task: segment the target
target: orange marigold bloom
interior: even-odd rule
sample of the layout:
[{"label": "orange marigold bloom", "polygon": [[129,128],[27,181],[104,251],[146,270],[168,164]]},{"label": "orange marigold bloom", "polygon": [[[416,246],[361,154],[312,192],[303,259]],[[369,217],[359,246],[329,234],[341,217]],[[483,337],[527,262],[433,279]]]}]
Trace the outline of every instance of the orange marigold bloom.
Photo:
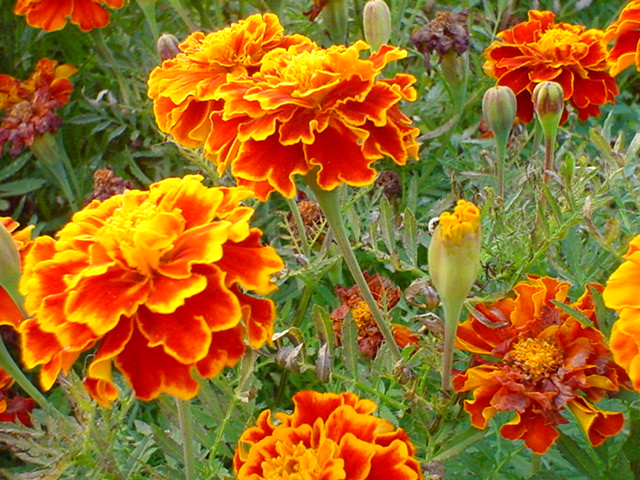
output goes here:
[{"label": "orange marigold bloom", "polygon": [[[599,446],[608,437],[618,434],[624,425],[624,414],[600,410],[593,404],[611,393],[630,386],[626,373],[614,363],[602,334],[597,328],[594,302],[588,287],[576,302],[570,304],[567,295],[569,284],[551,278],[531,276],[514,287],[515,297],[503,299],[488,305],[476,305],[476,313],[458,327],[458,348],[497,359],[478,358],[476,365],[453,378],[454,389],[458,392],[474,391],[473,399],[465,401],[465,410],[470,414],[472,425],[483,430],[497,411],[514,411],[516,416],[500,428],[502,436],[511,440],[522,439],[528,448],[539,454],[546,452],[558,436],[557,425],[569,422],[560,414],[565,407],[571,410],[592,445]],[[594,326],[586,326],[555,305],[553,301],[565,304],[590,320]],[[601,286],[592,284],[594,288],[601,290]]]},{"label": "orange marigold bloom", "polygon": [[621,264],[611,275],[607,282],[603,295],[606,306],[615,310],[619,313],[620,317],[613,325],[610,338],[610,347],[616,362],[626,370],[629,375],[635,389],[640,392],[640,301],[638,297],[638,286],[640,282],[640,236],[636,236],[631,242],[627,253],[624,257],[626,261]]},{"label": "orange marigold bloom", "polygon": [[616,76],[622,71],[635,63],[638,71],[640,71],[640,0],[631,0],[625,7],[616,21],[605,30],[605,34],[603,40],[605,44],[615,40],[614,46],[610,52],[608,58],[611,67],[610,72],[611,76]]},{"label": "orange marigold bloom", "polygon": [[[584,121],[590,116],[598,116],[600,112],[599,106],[613,101],[618,92],[615,80],[608,72],[607,51],[603,40],[604,32],[596,29],[586,30],[584,26],[554,22],[554,12],[530,10],[528,20],[498,34],[499,40],[494,41],[484,52],[485,60],[484,69],[486,74],[497,79],[497,84],[509,86],[516,95],[518,105],[517,112],[518,119],[524,123],[531,122],[533,114],[532,92],[536,85],[543,81],[555,81],[563,87],[565,100],[569,102],[577,112],[580,120]],[[564,111],[562,123],[568,118],[568,111]]]},{"label": "orange marigold bloom", "polygon": [[237,77],[220,87],[217,94],[224,102],[222,112],[211,116],[215,135],[209,136],[204,149],[222,173],[228,166],[240,185],[246,185],[255,190],[258,198],[264,199],[274,190],[291,199],[296,192],[294,176],[311,174],[321,189],[331,190],[344,182],[355,187],[374,183],[376,172],[370,165],[387,155],[399,165],[404,165],[409,157],[417,158],[418,146],[416,140],[419,130],[411,125],[411,120],[399,110],[401,100],[415,100],[414,76],[399,73],[392,79],[377,79],[388,62],[406,57],[406,51],[385,44],[367,59],[360,59],[359,52],[369,48],[366,43],[359,41],[350,47],[338,45],[325,49],[306,44],[271,51],[263,57],[260,72],[250,77]]},{"label": "orange marigold bloom", "polygon": [[371,415],[376,409],[376,404],[351,393],[320,393],[312,391],[302,391],[293,396],[294,406],[293,414],[276,413],[273,417],[268,409],[259,414],[255,427],[248,428],[242,435],[234,457],[234,468],[239,480],[321,479],[326,480],[339,480],[348,479],[369,480],[386,478],[397,480],[416,480],[423,479],[419,462],[414,458],[415,449],[404,430],[395,427],[388,421]]},{"label": "orange marigold bloom", "polygon": [[[374,358],[384,342],[384,338],[376,323],[370,310],[358,286],[355,285],[347,289],[340,285],[334,290],[343,304],[335,310],[330,315],[338,344],[341,343],[342,328],[345,316],[350,313],[358,329],[358,336],[357,341],[359,349],[365,358]],[[389,312],[399,302],[402,292],[392,284],[390,280],[377,274],[371,275],[364,272],[364,276],[375,300],[382,312]],[[391,323],[392,332],[399,347],[404,348],[418,343],[419,337],[404,325]]]},{"label": "orange marigold bloom", "polygon": [[279,47],[286,47],[298,43],[311,43],[311,40],[299,35],[283,35],[284,28],[280,25],[277,15],[271,14],[260,15],[255,14],[224,29],[206,35],[201,32],[192,33],[179,47],[180,53],[152,71],[148,81],[149,87],[148,96],[154,100],[154,112],[159,128],[164,132],[171,134],[177,142],[187,147],[194,148],[200,147],[212,133],[212,126],[210,118],[213,112],[221,109],[220,101],[215,99],[215,91],[227,81],[227,76],[253,75],[259,70],[261,61],[265,53]]},{"label": "orange marigold bloom", "polygon": [[73,88],[69,79],[77,71],[76,67],[69,64],[58,65],[56,61],[43,58],[38,63],[34,72],[26,81],[22,82],[8,75],[0,74],[0,109],[5,111],[0,128],[0,155],[6,143],[11,142],[9,152],[14,156],[19,154],[23,147],[32,145],[36,137],[47,132],[54,133],[63,122],[54,112],[68,102]]},{"label": "orange marigold bloom", "polygon": [[26,308],[31,317],[20,324],[23,360],[28,369],[42,364],[40,375],[42,387],[49,390],[61,370],[67,372],[81,353],[97,345],[86,373],[85,387],[100,404],[108,405],[119,393],[112,379],[112,363],[121,371],[139,399],[150,400],[165,392],[187,400],[197,393],[199,384],[193,377],[194,372],[205,379],[215,376],[226,366],[233,366],[245,352],[245,338],[252,347],[259,347],[271,339],[274,315],[273,302],[244,293],[266,294],[275,288],[269,277],[284,267],[274,248],[260,245],[261,231],[248,225],[254,209],[238,204],[252,193],[242,188],[205,188],[199,175],[182,178],[170,178],[151,185],[149,191],[129,190],[101,202],[96,200],[74,215],[71,222],[58,232],[57,239],[46,236],[37,238],[26,259],[20,289],[26,296]]},{"label": "orange marigold bloom", "polygon": [[118,9],[123,7],[125,0],[18,0],[14,12],[19,15],[25,15],[27,23],[33,27],[42,29],[49,32],[63,29],[66,25],[69,18],[72,24],[78,25],[82,31],[88,31],[94,28],[101,28],[107,25],[109,21],[109,13],[102,4],[110,8]]}]

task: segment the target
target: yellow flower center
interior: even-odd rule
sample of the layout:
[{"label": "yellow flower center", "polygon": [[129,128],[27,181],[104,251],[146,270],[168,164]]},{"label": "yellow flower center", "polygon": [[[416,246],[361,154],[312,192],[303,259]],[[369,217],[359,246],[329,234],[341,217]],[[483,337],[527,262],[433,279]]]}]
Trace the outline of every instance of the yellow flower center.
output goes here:
[{"label": "yellow flower center", "polygon": [[142,223],[154,217],[157,212],[157,206],[147,199],[138,206],[133,208],[127,208],[128,206],[124,205],[113,212],[113,215],[106,219],[104,232],[118,237],[123,241],[131,241],[131,238],[135,232],[136,227]]},{"label": "yellow flower center", "polygon": [[476,206],[464,200],[459,200],[453,212],[443,212],[439,218],[439,223],[441,235],[444,240],[448,240],[460,245],[465,236],[470,235],[477,235],[480,228],[480,211]]},{"label": "yellow flower center", "polygon": [[537,338],[526,338],[520,340],[513,345],[509,355],[512,362],[523,370],[525,374],[531,377],[539,377],[544,376],[553,371],[557,370],[562,361],[562,352],[559,346],[554,340]]},{"label": "yellow flower center", "polygon": [[285,441],[277,442],[275,446],[278,455],[266,458],[262,463],[262,472],[264,480],[318,480],[323,477],[326,468],[330,463],[339,467],[343,467],[343,460],[335,457],[337,446],[331,440],[325,440],[319,448],[310,447],[301,442],[295,444]]},{"label": "yellow flower center", "polygon": [[558,47],[575,45],[581,42],[580,36],[569,30],[558,28],[553,28],[546,31],[540,38],[538,44],[543,52],[549,51],[553,51]]},{"label": "yellow flower center", "polygon": [[376,325],[372,314],[365,301],[358,301],[351,309],[351,314],[359,329],[365,329]]}]

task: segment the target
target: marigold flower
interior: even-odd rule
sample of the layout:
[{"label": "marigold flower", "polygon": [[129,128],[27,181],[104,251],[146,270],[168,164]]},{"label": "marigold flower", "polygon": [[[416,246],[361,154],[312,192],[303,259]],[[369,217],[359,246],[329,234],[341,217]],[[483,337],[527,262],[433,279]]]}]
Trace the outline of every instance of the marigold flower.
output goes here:
[{"label": "marigold flower", "polygon": [[255,349],[271,338],[275,310],[271,301],[250,296],[246,292],[264,295],[275,288],[269,277],[284,267],[274,248],[260,245],[261,231],[248,225],[253,209],[238,204],[252,192],[241,188],[205,188],[199,175],[182,178],[170,178],[153,184],[148,191],[130,190],[101,202],[96,200],[74,215],[71,222],[58,232],[56,239],[46,236],[37,238],[26,259],[20,289],[26,296],[26,309],[32,317],[20,324],[24,365],[29,369],[41,364],[40,381],[45,390],[50,388],[61,370],[67,372],[81,353],[98,346],[86,372],[85,387],[100,405],[108,405],[119,393],[112,379],[112,362],[124,376],[139,399],[150,400],[165,392],[187,400],[197,393],[199,383],[192,377],[194,372],[205,379],[215,376],[226,366],[233,366],[245,351],[245,338]]},{"label": "marigold flower", "polygon": [[292,414],[277,413],[272,416],[269,410],[261,412],[254,427],[248,429],[241,435],[234,459],[234,468],[239,480],[314,478],[329,480],[353,479],[368,480],[387,478],[397,480],[414,480],[423,479],[420,465],[414,457],[415,449],[404,430],[395,427],[388,421],[371,415],[376,409],[376,404],[351,393],[320,393],[312,391],[302,391],[293,396],[294,410]]},{"label": "marigold flower", "polygon": [[32,145],[36,137],[47,132],[53,133],[62,125],[62,120],[54,112],[68,102],[73,88],[68,78],[78,71],[74,66],[67,64],[58,65],[56,61],[43,58],[38,63],[34,72],[26,81],[22,82],[8,75],[0,74],[0,109],[5,111],[0,128],[0,155],[5,145],[10,142],[9,152],[15,156],[19,154],[23,147]]},{"label": "marigold flower", "polygon": [[640,0],[631,0],[624,8],[617,20],[605,30],[603,41],[607,44],[615,40],[614,46],[609,53],[608,58],[611,67],[610,72],[611,76],[616,76],[622,71],[635,63],[638,71],[640,71]]},{"label": "marigold flower", "polygon": [[118,9],[123,7],[125,0],[18,0],[14,12],[19,15],[25,15],[27,23],[32,27],[39,28],[49,32],[63,29],[69,20],[74,24],[78,25],[81,30],[88,31],[94,28],[101,28],[107,25],[109,21],[109,13],[102,4],[110,8]]},{"label": "marigold flower", "polygon": [[30,414],[35,407],[35,403],[33,399],[21,397],[10,390],[14,382],[13,378],[4,370],[0,368],[0,422],[19,422],[28,427],[31,427],[31,421]]},{"label": "marigold flower", "polygon": [[24,317],[24,316],[11,293],[17,294],[22,262],[31,245],[31,233],[33,225],[17,231],[19,224],[10,217],[0,217],[0,325],[9,325],[15,329]]},{"label": "marigold flower", "polygon": [[637,295],[637,287],[640,283],[640,236],[636,236],[631,242],[628,251],[624,257],[625,261],[610,275],[603,293],[603,298],[606,306],[615,310],[619,313],[620,317],[613,325],[610,337],[610,348],[613,354],[615,361],[627,371],[635,389],[640,392],[640,363],[638,362],[640,350],[640,302]]},{"label": "marigold flower", "polygon": [[[458,348],[495,359],[478,358],[477,364],[453,378],[454,389],[458,392],[474,391],[473,399],[465,401],[465,410],[470,414],[472,425],[483,430],[497,411],[514,411],[515,417],[500,428],[502,436],[511,440],[522,439],[528,448],[539,454],[546,452],[559,435],[556,426],[568,422],[561,414],[565,406],[572,411],[591,444],[598,447],[608,437],[618,434],[624,425],[624,414],[600,410],[593,404],[607,395],[629,387],[628,377],[613,361],[602,334],[597,328],[595,305],[589,289],[575,302],[570,304],[567,295],[569,284],[551,278],[531,276],[514,287],[515,297],[503,299],[488,305],[476,305],[476,313],[458,327]],[[589,319],[594,326],[584,325],[555,305],[553,301],[566,304]],[[600,291],[602,286],[591,284]]]},{"label": "marigold flower", "polygon": [[[358,336],[357,341],[359,349],[365,358],[374,358],[384,342],[384,338],[375,321],[373,315],[368,307],[358,286],[355,285],[349,288],[338,286],[334,291],[339,297],[342,305],[332,312],[330,316],[333,322],[333,327],[339,345],[341,340],[343,322],[346,315],[350,313],[358,329]],[[390,280],[377,274],[371,275],[364,272],[364,276],[375,300],[381,311],[388,312],[399,302],[402,292],[392,284]],[[395,340],[400,348],[418,344],[419,337],[404,325],[392,323],[391,328]]]},{"label": "marigold flower", "polygon": [[261,71],[250,77],[234,78],[219,89],[219,97],[224,101],[223,112],[212,116],[215,134],[208,138],[205,149],[222,173],[228,166],[240,185],[246,185],[255,190],[258,198],[264,199],[274,190],[291,199],[296,191],[293,180],[296,175],[312,175],[312,179],[322,190],[332,190],[343,182],[356,187],[374,183],[376,172],[370,165],[387,155],[400,165],[404,165],[409,157],[417,158],[418,146],[416,139],[419,131],[399,109],[399,101],[415,99],[414,76],[399,73],[392,79],[377,79],[388,62],[405,57],[407,52],[385,44],[367,59],[360,59],[359,52],[369,47],[361,41],[349,47],[338,45],[323,50],[307,44],[271,51],[263,57]]},{"label": "marigold flower", "polygon": [[[613,103],[618,91],[615,80],[608,72],[607,51],[603,41],[604,32],[596,29],[586,30],[584,26],[565,23],[554,23],[554,12],[530,10],[528,20],[498,34],[499,40],[494,41],[484,52],[485,60],[484,69],[486,74],[497,79],[497,84],[509,86],[515,92],[518,103],[517,116],[522,123],[529,123],[533,117],[532,93],[537,83],[544,81],[555,81],[563,87],[565,100],[569,102],[576,111],[580,120],[584,121],[590,116],[598,116],[600,111],[599,107],[609,102]],[[565,108],[562,120],[563,124],[569,116]]]},{"label": "marigold flower", "polygon": [[298,43],[312,43],[309,39],[300,35],[283,36],[283,29],[274,13],[263,15],[253,15],[226,28],[206,35],[201,32],[193,32],[179,47],[180,53],[152,71],[148,81],[149,87],[148,96],[154,100],[154,112],[159,128],[164,132],[171,134],[177,142],[187,147],[199,148],[212,133],[211,114],[221,110],[220,102],[215,97],[216,90],[227,81],[227,76],[253,75],[259,70],[261,61],[265,53],[279,47],[285,47]]}]

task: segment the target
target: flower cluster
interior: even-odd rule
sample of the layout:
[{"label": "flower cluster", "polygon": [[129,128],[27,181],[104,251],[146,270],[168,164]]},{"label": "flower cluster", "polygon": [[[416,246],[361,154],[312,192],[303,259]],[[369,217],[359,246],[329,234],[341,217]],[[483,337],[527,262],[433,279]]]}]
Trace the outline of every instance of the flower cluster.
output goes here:
[{"label": "flower cluster", "polygon": [[30,318],[18,325],[22,338],[23,360],[28,369],[42,364],[40,375],[42,387],[49,390],[61,370],[67,371],[82,353],[98,345],[86,372],[85,386],[98,403],[107,405],[118,396],[118,390],[112,379],[112,363],[123,374],[139,399],[150,400],[165,392],[187,400],[197,393],[199,385],[192,373],[208,379],[237,362],[245,351],[245,339],[256,348],[271,339],[274,314],[273,302],[244,293],[265,294],[276,288],[269,277],[284,266],[273,248],[260,245],[261,231],[248,225],[253,209],[238,204],[251,194],[244,188],[206,188],[198,175],[182,178],[168,178],[152,185],[148,191],[130,190],[101,202],[96,200],[74,215],[72,221],[59,231],[56,239],[46,236],[38,237],[26,257],[21,285]]},{"label": "flower cluster", "polygon": [[360,59],[360,52],[369,48],[362,40],[349,47],[333,46],[323,50],[304,36],[282,36],[282,28],[274,15],[253,15],[241,22],[207,36],[196,32],[179,47],[184,51],[152,72],[149,79],[149,95],[154,101],[154,109],[159,127],[187,147],[204,146],[205,155],[217,165],[221,174],[228,168],[240,185],[249,186],[261,200],[276,190],[291,199],[296,192],[295,175],[307,175],[323,189],[331,190],[343,183],[355,186],[368,185],[374,181],[376,173],[371,164],[387,155],[400,165],[418,154],[416,138],[419,132],[399,109],[399,101],[416,99],[413,76],[398,73],[393,79],[377,79],[388,62],[403,58],[407,52],[385,45],[367,59]]},{"label": "flower cluster", "polygon": [[[533,117],[532,93],[537,84],[544,81],[554,81],[560,84],[564,91],[564,98],[577,112],[579,119],[583,121],[590,116],[599,116],[600,106],[613,101],[618,92],[615,80],[609,73],[608,52],[603,42],[604,32],[596,29],[586,30],[584,26],[565,23],[555,23],[554,12],[530,10],[528,16],[528,20],[498,34],[499,40],[494,41],[484,52],[485,60],[484,69],[487,74],[497,80],[497,84],[510,87],[516,95],[518,105],[517,115],[520,122],[529,123]],[[565,109],[562,122],[568,118],[568,113]]]},{"label": "flower cluster", "polygon": [[[531,276],[514,287],[515,297],[503,299],[488,305],[476,305],[476,312],[458,328],[458,348],[477,354],[475,364],[452,380],[456,392],[474,391],[473,399],[465,401],[465,410],[470,414],[472,425],[483,430],[491,418],[499,411],[514,411],[515,417],[500,428],[502,436],[511,440],[522,439],[528,448],[539,454],[546,452],[558,436],[557,425],[569,422],[560,414],[565,407],[573,413],[592,445],[599,446],[609,437],[618,434],[624,425],[624,414],[600,410],[593,403],[629,384],[628,377],[614,362],[602,334],[597,328],[595,306],[589,287],[576,302],[569,304],[567,297],[569,285],[551,278]],[[594,326],[586,326],[553,302],[564,304],[592,322]],[[598,290],[602,287],[590,285]]]},{"label": "flower cluster", "polygon": [[[342,303],[331,315],[334,330],[339,344],[342,333],[342,328],[346,315],[350,313],[358,328],[358,336],[357,341],[359,349],[365,358],[374,358],[384,342],[384,338],[374,319],[373,315],[366,303],[358,286],[355,285],[349,288],[338,286],[335,291]],[[376,302],[381,311],[388,312],[398,303],[401,297],[401,291],[392,284],[390,280],[377,274],[369,275],[365,272],[364,276]],[[404,325],[391,323],[393,337],[400,348],[418,344],[418,336]]]},{"label": "flower cluster", "polygon": [[628,251],[624,257],[626,261],[621,264],[616,271],[612,273],[606,284],[603,295],[606,306],[616,310],[620,317],[613,325],[610,337],[610,347],[616,362],[627,371],[635,389],[640,392],[640,302],[638,298],[638,286],[640,282],[640,236],[636,236],[631,242]]},{"label": "flower cluster", "polygon": [[69,19],[74,24],[78,25],[81,30],[86,31],[106,26],[109,21],[109,14],[102,4],[110,8],[118,9],[123,7],[125,0],[18,0],[14,12],[19,15],[25,15],[27,23],[32,27],[41,28],[46,31],[62,30]]},{"label": "flower cluster", "polygon": [[276,413],[274,423],[270,410],[265,410],[259,415],[255,426],[248,429],[242,434],[234,459],[234,468],[239,480],[314,478],[328,480],[355,479],[368,480],[387,478],[397,480],[418,480],[422,478],[420,465],[414,457],[415,450],[405,431],[394,427],[389,421],[373,416],[376,406],[374,402],[360,398],[352,393],[337,394],[303,391],[296,394],[293,399],[295,407],[292,414]]},{"label": "flower cluster", "polygon": [[610,73],[614,76],[618,75],[622,71],[635,63],[637,70],[640,70],[640,0],[631,0],[625,7],[616,21],[606,29],[603,41],[608,43],[615,40],[614,46],[609,53],[608,60],[611,65]]},{"label": "flower cluster", "polygon": [[7,143],[12,143],[8,151],[14,156],[18,155],[24,146],[30,147],[37,136],[49,132],[53,133],[61,126],[62,120],[54,112],[68,102],[73,89],[69,78],[78,71],[74,66],[67,64],[58,65],[55,61],[44,58],[38,62],[34,73],[27,80],[23,82],[5,74],[0,74],[0,109],[5,112],[0,125],[0,155]]}]

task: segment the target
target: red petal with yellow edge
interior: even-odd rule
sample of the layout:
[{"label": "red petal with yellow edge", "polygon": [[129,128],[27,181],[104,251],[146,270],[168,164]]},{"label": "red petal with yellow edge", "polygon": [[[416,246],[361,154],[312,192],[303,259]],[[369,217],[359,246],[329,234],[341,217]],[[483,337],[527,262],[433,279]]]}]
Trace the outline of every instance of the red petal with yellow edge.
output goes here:
[{"label": "red petal with yellow edge", "polygon": [[587,436],[590,443],[595,447],[599,446],[609,437],[617,435],[622,429],[624,425],[624,416],[622,413],[602,411],[591,404],[581,397],[576,397],[573,401],[568,403],[567,405],[574,415],[576,419]]},{"label": "red petal with yellow edge", "polygon": [[48,363],[54,356],[60,352],[63,348],[58,342],[56,336],[50,333],[43,332],[39,327],[37,318],[30,318],[21,323],[20,327],[21,339],[21,347],[23,363],[29,369],[42,364]]},{"label": "red petal with yellow edge", "polygon": [[261,231],[253,228],[249,237],[241,242],[234,243],[228,242],[223,247],[224,252],[223,257],[215,264],[227,274],[225,282],[228,286],[238,283],[245,288],[260,294],[266,294],[273,290],[274,286],[271,280],[271,275],[280,271],[285,266],[274,248],[260,245]]},{"label": "red petal with yellow edge", "polygon": [[11,325],[15,330],[24,318],[24,316],[12,298],[4,288],[0,284],[0,325]]},{"label": "red petal with yellow edge", "polygon": [[244,316],[247,329],[247,335],[250,345],[254,348],[261,348],[266,341],[270,342],[273,335],[274,326],[275,310],[274,303],[270,300],[257,298],[245,295],[236,290],[236,294],[241,303],[244,312]]},{"label": "red petal with yellow edge", "polygon": [[[376,450],[373,444],[358,439],[355,435],[349,433],[341,438],[339,442],[340,452],[340,456],[344,461],[344,469],[345,479],[355,479],[362,480],[371,478],[371,462],[376,453]],[[386,477],[389,478],[396,478],[394,477]]]},{"label": "red petal with yellow edge", "polygon": [[212,338],[210,347],[206,357],[198,362],[196,365],[198,373],[204,378],[211,378],[216,376],[226,367],[233,367],[240,359],[244,355],[245,349],[243,338],[242,326],[238,326],[230,329],[212,333]]},{"label": "red petal with yellow edge", "polygon": [[159,127],[161,131],[171,134],[179,143],[186,147],[192,148],[196,148],[202,145],[211,131],[212,127],[210,116],[212,109],[208,102],[199,102],[192,99],[189,99],[179,104],[175,104],[168,98],[161,97],[154,102],[154,113]]},{"label": "red petal with yellow edge", "polygon": [[196,275],[182,279],[174,279],[160,275],[156,275],[153,280],[153,287],[150,292],[145,305],[151,312],[161,314],[169,314],[175,311],[184,304],[186,299],[199,294],[207,287],[207,280],[204,276]]},{"label": "red petal with yellow edge", "polygon": [[402,132],[392,122],[388,122],[385,126],[377,127],[369,124],[364,127],[369,133],[369,137],[365,140],[363,151],[367,158],[381,158],[385,155],[391,158],[397,165],[405,165],[408,158],[408,154]]},{"label": "red petal with yellow edge", "polygon": [[362,415],[357,413],[351,405],[343,405],[335,409],[325,422],[325,428],[327,433],[327,437],[339,442],[341,438],[347,434],[351,434],[363,441],[369,443],[375,439],[376,432],[380,424],[388,423],[387,421],[368,415]]},{"label": "red petal with yellow edge", "polygon": [[107,25],[109,21],[109,13],[101,6],[93,0],[74,0],[74,6],[73,13],[71,17],[71,22],[78,25],[82,31],[88,31],[94,28],[101,28]]},{"label": "red petal with yellow edge", "polygon": [[74,6],[74,0],[42,0],[38,1],[30,0],[19,0],[15,8],[16,14],[25,14],[27,22],[30,26],[43,29],[46,31],[53,31],[63,29],[67,22],[67,17],[71,16]]},{"label": "red petal with yellow edge", "polygon": [[310,165],[317,165],[321,168],[317,175],[317,182],[320,187],[326,190],[332,190],[343,182],[353,186],[365,186],[373,182],[376,172],[370,165],[377,158],[365,158],[360,144],[364,136],[364,130],[356,134],[355,129],[350,129],[345,126],[333,123],[324,131],[316,135],[316,140],[314,144],[304,146],[305,155]]},{"label": "red petal with yellow edge", "polygon": [[111,366],[113,359],[123,351],[133,332],[133,320],[130,318],[123,318],[116,327],[104,336],[100,342],[100,346],[93,360],[88,366],[85,384],[89,392],[98,403],[103,406],[108,407],[112,401],[116,399],[118,395],[118,388],[113,384],[112,377],[112,370]]},{"label": "red petal with yellow edge", "polygon": [[[115,363],[117,367],[125,377],[138,398],[145,401],[153,400],[163,393],[173,395],[183,400],[189,400],[197,394],[199,387],[198,383],[191,374],[191,366],[182,364],[169,355],[165,353],[162,347],[149,348],[147,340],[134,324],[132,336],[122,352],[116,358]],[[153,375],[148,374],[153,371]]]},{"label": "red petal with yellow edge", "polygon": [[85,323],[98,335],[103,335],[115,327],[122,316],[131,316],[137,311],[138,307],[146,301],[153,287],[152,281],[141,279],[137,272],[124,270],[117,268],[112,268],[106,274],[96,277],[85,277],[77,284],[76,288],[69,293],[65,309],[69,321],[80,323]]},{"label": "red petal with yellow edge", "polygon": [[280,142],[284,145],[293,145],[301,142],[307,144],[312,143],[315,139],[315,134],[327,128],[331,117],[328,113],[317,112],[307,109],[298,109],[290,120],[281,124],[279,128],[279,136]]},{"label": "red petal with yellow edge", "polygon": [[224,198],[224,194],[221,190],[213,188],[208,188],[202,184],[202,177],[195,175],[188,175],[181,179],[177,179],[176,185],[170,185],[164,186],[164,183],[155,184],[151,191],[160,191],[165,192],[158,205],[159,209],[165,209],[170,212],[177,208],[180,210],[180,215],[185,221],[185,231],[202,225],[212,221],[218,208],[221,204]]},{"label": "red petal with yellow edge", "polygon": [[371,470],[372,474],[367,477],[367,480],[385,480],[389,479],[400,480],[417,480],[421,478],[420,467],[415,461],[411,462],[410,456],[407,443],[400,441],[394,441],[388,447],[376,447],[376,454],[371,461]]},{"label": "red petal with yellow edge", "polygon": [[399,92],[395,91],[389,84],[379,82],[372,87],[365,101],[360,101],[348,100],[337,107],[337,111],[351,124],[356,125],[362,125],[369,121],[378,126],[384,126],[387,122],[387,110],[398,102],[402,98]]},{"label": "red petal with yellow edge", "polygon": [[528,448],[537,454],[545,454],[559,436],[559,434],[555,427],[546,423],[541,415],[528,412],[522,415],[516,413],[516,417],[511,421],[501,427],[500,432],[503,437],[509,439],[514,440],[523,439]]}]

